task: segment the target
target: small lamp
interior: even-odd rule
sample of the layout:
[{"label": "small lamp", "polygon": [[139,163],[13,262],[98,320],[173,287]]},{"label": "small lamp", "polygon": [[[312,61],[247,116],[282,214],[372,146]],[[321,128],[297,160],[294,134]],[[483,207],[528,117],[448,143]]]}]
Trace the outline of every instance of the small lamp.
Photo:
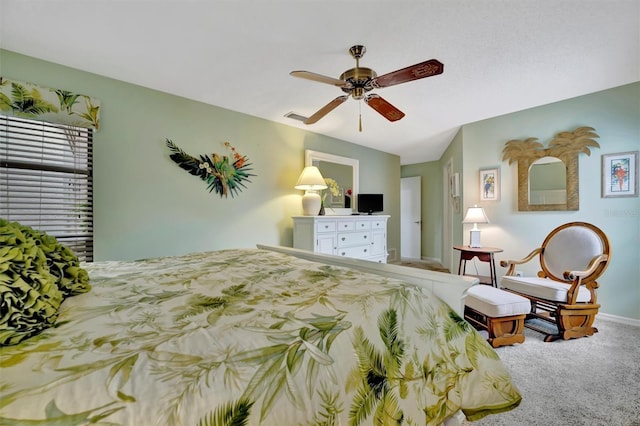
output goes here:
[{"label": "small lamp", "polygon": [[462,222],[464,224],[473,223],[473,227],[470,231],[470,240],[469,247],[481,247],[480,240],[480,231],[477,226],[478,223],[489,223],[489,220],[484,211],[483,208],[474,205],[474,207],[469,208],[467,212],[465,217]]},{"label": "small lamp", "polygon": [[300,190],[305,190],[305,194],[302,199],[303,213],[306,216],[314,216],[319,213],[321,205],[321,198],[317,191],[328,188],[318,168],[314,166],[306,166],[303,170],[294,188]]}]

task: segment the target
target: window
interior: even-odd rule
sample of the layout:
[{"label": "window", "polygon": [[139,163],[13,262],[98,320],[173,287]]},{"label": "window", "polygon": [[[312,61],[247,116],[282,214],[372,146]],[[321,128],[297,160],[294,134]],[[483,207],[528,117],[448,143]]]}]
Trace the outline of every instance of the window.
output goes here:
[{"label": "window", "polygon": [[93,261],[93,230],[92,129],[0,115],[0,217],[27,225],[56,237],[59,242],[67,246],[82,260]]}]

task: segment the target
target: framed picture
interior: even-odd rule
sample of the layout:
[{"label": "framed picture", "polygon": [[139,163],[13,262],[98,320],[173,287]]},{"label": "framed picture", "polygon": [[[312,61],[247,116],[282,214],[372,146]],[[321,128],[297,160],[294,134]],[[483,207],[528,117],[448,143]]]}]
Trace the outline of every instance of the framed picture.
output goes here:
[{"label": "framed picture", "polygon": [[602,155],[602,198],[617,197],[638,197],[638,160],[639,154],[637,150],[632,152],[626,152]]},{"label": "framed picture", "polygon": [[498,201],[500,198],[500,183],[499,168],[494,168],[480,169],[479,175],[480,189],[480,201]]}]

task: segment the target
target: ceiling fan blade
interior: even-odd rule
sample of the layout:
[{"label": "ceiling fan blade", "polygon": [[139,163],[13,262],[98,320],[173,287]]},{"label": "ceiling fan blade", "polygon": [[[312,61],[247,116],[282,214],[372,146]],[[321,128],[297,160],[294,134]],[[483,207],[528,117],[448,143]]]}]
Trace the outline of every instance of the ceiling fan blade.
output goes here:
[{"label": "ceiling fan blade", "polygon": [[372,86],[381,88],[412,81],[431,76],[442,74],[444,70],[444,65],[436,59],[431,59],[418,64],[417,64],[395,71],[374,78],[372,82]]},{"label": "ceiling fan blade", "polygon": [[366,103],[383,116],[387,119],[392,122],[402,119],[405,115],[404,113],[378,95],[376,94],[368,94],[364,99]]},{"label": "ceiling fan blade", "polygon": [[310,117],[304,121],[304,124],[310,125],[315,123],[318,121],[338,106],[340,105],[348,99],[348,95],[344,95],[336,98],[324,106]]},{"label": "ceiling fan blade", "polygon": [[293,71],[289,73],[292,76],[306,79],[318,82],[330,84],[339,87],[343,87],[347,85],[346,81],[315,73],[307,71]]}]

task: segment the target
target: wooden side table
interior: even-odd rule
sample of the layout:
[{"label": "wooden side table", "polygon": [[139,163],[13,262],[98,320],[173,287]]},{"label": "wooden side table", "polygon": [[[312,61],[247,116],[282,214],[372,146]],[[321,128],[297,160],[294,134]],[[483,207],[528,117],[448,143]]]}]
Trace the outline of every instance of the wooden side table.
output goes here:
[{"label": "wooden side table", "polygon": [[453,249],[460,251],[460,258],[458,271],[458,275],[466,275],[466,264],[467,260],[471,260],[475,257],[477,257],[479,261],[489,263],[490,276],[470,275],[480,279],[480,284],[488,284],[497,288],[496,268],[495,265],[494,253],[502,252],[503,249],[491,247],[454,246]]}]

